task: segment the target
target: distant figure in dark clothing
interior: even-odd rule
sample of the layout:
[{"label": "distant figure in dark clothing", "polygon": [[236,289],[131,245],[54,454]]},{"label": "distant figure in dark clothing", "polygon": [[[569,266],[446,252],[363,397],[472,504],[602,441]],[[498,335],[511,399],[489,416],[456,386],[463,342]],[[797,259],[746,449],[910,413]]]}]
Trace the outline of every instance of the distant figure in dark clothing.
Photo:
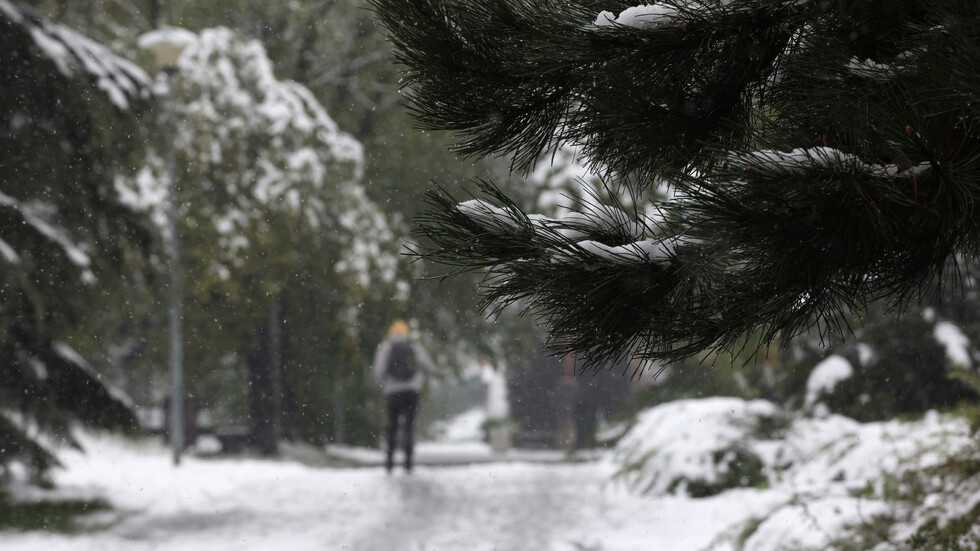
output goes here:
[{"label": "distant figure in dark clothing", "polygon": [[388,473],[392,473],[399,423],[401,419],[403,423],[404,465],[406,472],[411,472],[413,465],[414,437],[414,422],[419,406],[420,393],[427,375],[435,371],[430,357],[423,347],[410,339],[410,328],[403,320],[396,320],[389,328],[387,339],[380,344],[374,358],[373,373],[381,386],[387,400],[387,430],[386,469]]},{"label": "distant figure in dark clothing", "polygon": [[596,442],[596,433],[598,421],[601,415],[607,422],[627,398],[629,393],[628,358],[621,358],[616,362],[597,371],[580,373],[575,389],[572,415],[575,427],[574,449],[578,450],[595,448]]}]

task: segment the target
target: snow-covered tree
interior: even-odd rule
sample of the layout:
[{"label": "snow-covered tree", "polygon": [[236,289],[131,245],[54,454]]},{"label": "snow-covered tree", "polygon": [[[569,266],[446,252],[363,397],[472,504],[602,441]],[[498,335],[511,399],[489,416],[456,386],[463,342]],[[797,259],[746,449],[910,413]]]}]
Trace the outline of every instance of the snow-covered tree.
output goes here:
[{"label": "snow-covered tree", "polygon": [[127,398],[110,386],[67,337],[83,310],[98,302],[97,289],[118,283],[116,276],[130,257],[140,257],[151,235],[141,216],[119,201],[112,179],[139,154],[139,113],[148,103],[150,81],[140,68],[113,55],[103,46],[67,28],[44,19],[20,5],[0,0],[0,189],[0,474],[16,461],[41,472],[55,462],[49,446],[56,442],[74,442],[68,429],[76,421],[103,427],[133,427],[136,423]]},{"label": "snow-covered tree", "polygon": [[556,147],[571,143],[613,182],[623,179],[654,185],[666,181],[676,192],[653,222],[637,213],[595,208],[573,224],[527,215],[505,196],[488,187],[488,200],[460,203],[448,193],[436,194],[420,229],[432,241],[427,257],[461,269],[489,269],[484,292],[489,305],[524,299],[552,326],[555,341],[593,358],[638,348],[644,356],[674,359],[735,342],[747,332],[759,331],[765,340],[787,338],[814,327],[841,332],[844,313],[877,298],[901,308],[932,282],[953,282],[945,270],[956,254],[974,256],[979,235],[975,215],[980,157],[977,112],[980,10],[962,2],[714,0],[670,0],[657,3],[525,0],[373,0],[379,18],[388,29],[405,67],[404,90],[422,127],[454,130],[463,155],[511,155],[515,169],[530,169]]},{"label": "snow-covered tree", "polygon": [[[249,388],[254,428],[274,426],[282,411],[281,391],[305,393],[311,379],[339,378],[339,366],[329,369],[327,356],[349,369],[357,356],[356,345],[364,300],[404,300],[396,240],[383,210],[366,196],[362,183],[363,159],[361,143],[342,131],[305,86],[277,79],[262,44],[218,27],[193,34],[173,79],[174,111],[173,145],[176,154],[182,269],[187,288],[186,306],[189,364],[208,389],[226,391],[233,380],[243,394]],[[122,194],[134,207],[146,209],[164,231],[168,177],[163,150],[156,150],[138,177],[117,182]],[[321,374],[308,373],[289,384],[283,357],[289,344],[305,338],[305,346],[293,348],[291,362],[314,359]],[[246,366],[252,385],[219,366],[229,363]],[[302,396],[307,407],[317,409],[329,404],[322,396]],[[305,319],[305,324],[289,323],[286,319]]]}]

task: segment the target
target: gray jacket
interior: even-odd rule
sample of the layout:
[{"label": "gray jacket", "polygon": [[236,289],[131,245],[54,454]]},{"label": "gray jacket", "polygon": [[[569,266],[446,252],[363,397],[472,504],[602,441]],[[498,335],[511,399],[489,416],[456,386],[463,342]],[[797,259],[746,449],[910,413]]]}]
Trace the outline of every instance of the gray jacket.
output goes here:
[{"label": "gray jacket", "polygon": [[397,340],[408,340],[404,337],[396,337],[384,341],[379,346],[375,354],[372,368],[374,376],[381,386],[384,394],[389,395],[397,392],[410,391],[420,392],[423,386],[426,375],[434,372],[434,365],[426,350],[419,343],[411,342],[417,368],[415,375],[407,381],[395,380],[385,374],[388,363],[392,343]]}]

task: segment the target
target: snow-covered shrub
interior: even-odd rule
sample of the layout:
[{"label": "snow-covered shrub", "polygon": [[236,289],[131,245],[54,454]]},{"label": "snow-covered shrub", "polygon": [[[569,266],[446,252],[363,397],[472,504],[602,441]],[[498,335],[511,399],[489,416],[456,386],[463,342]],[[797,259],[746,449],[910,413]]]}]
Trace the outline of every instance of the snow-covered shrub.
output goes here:
[{"label": "snow-covered shrub", "polygon": [[785,496],[768,513],[750,521],[724,543],[740,551],[811,551],[829,549],[844,551],[895,551],[911,549],[977,549],[962,542],[976,541],[974,527],[980,512],[980,460],[977,444],[967,424],[960,419],[931,412],[919,420],[861,423],[835,414],[819,419],[800,417],[787,426],[781,442],[749,443],[767,462],[765,466],[770,489]]},{"label": "snow-covered shrub", "polygon": [[819,498],[803,503],[790,503],[778,509],[765,519],[752,525],[752,530],[742,535],[742,540],[738,548],[742,551],[821,551],[832,548],[833,536],[854,523],[877,518],[884,506],[879,502],[863,503],[859,500],[846,496],[833,497]]},{"label": "snow-covered shrub", "polygon": [[698,497],[713,495],[730,488],[760,486],[766,483],[766,457],[771,454],[772,428],[782,425],[783,412],[777,405],[761,400],[747,401],[736,398],[717,397],[700,400],[682,400],[661,405],[641,413],[637,423],[620,441],[615,449],[614,460],[618,467],[616,477],[640,493],[653,494],[682,493]]},{"label": "snow-covered shrub", "polygon": [[[717,397],[708,399],[675,401],[641,412],[636,424],[617,445],[613,457],[618,467],[617,477],[641,493],[658,494],[687,491],[692,487],[717,487],[719,491],[727,487],[786,484],[798,491],[815,492],[832,485],[844,493],[885,496],[890,493],[883,477],[900,478],[905,472],[942,466],[951,458],[968,452],[976,447],[967,424],[961,420],[931,412],[919,421],[890,421],[863,424],[843,416],[831,414],[823,418],[800,417],[790,421],[783,409],[767,401]],[[749,478],[734,478],[741,472]]]}]

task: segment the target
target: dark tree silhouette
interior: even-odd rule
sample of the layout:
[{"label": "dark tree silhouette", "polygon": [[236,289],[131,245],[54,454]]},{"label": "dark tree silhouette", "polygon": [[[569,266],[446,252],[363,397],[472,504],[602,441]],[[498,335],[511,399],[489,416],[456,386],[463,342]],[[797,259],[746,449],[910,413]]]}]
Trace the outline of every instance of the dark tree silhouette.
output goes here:
[{"label": "dark tree silhouette", "polygon": [[64,338],[65,331],[76,323],[81,308],[94,304],[92,295],[100,278],[118,273],[128,253],[143,254],[151,236],[140,215],[122,204],[113,186],[113,177],[140,144],[137,115],[149,102],[149,81],[143,71],[109,53],[106,48],[60,25],[56,25],[15,4],[2,3],[0,11],[0,117],[0,361],[0,474],[15,459],[41,472],[57,462],[48,446],[56,441],[74,443],[68,425],[77,421],[96,427],[136,427],[136,421],[127,398],[109,386],[96,370]]}]

